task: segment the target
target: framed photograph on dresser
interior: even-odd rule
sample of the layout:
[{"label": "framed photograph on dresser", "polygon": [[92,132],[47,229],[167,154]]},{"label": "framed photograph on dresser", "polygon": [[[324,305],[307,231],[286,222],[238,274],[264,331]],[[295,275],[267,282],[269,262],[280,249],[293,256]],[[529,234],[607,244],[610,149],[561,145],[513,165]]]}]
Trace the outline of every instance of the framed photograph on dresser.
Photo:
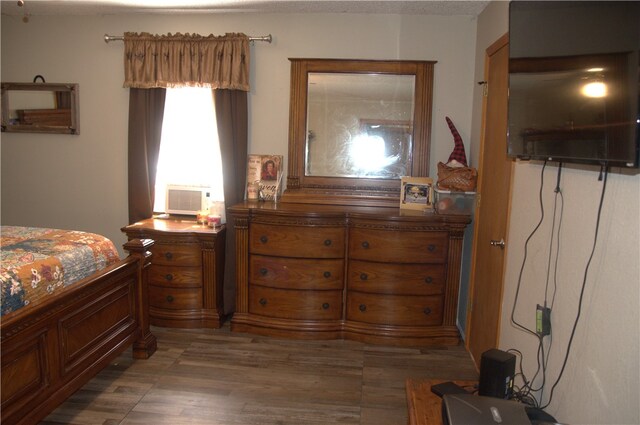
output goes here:
[{"label": "framed photograph on dresser", "polygon": [[433,201],[434,197],[433,190],[433,179],[426,177],[410,177],[406,176],[401,178],[401,185],[400,208],[403,209],[424,210],[433,209],[434,205]]}]

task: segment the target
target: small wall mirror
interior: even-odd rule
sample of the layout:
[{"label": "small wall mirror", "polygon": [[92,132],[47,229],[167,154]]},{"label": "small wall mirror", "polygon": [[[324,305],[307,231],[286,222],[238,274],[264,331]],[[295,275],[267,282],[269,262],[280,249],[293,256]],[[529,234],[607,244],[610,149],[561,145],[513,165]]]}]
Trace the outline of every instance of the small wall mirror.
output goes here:
[{"label": "small wall mirror", "polygon": [[433,74],[434,61],[383,61],[320,59],[291,59],[291,88],[288,179],[283,201],[292,202],[368,205],[398,205],[400,192],[400,177],[405,176],[428,176]]},{"label": "small wall mirror", "polygon": [[78,84],[48,83],[1,83],[2,122],[1,127],[2,132],[21,132],[79,134]]}]

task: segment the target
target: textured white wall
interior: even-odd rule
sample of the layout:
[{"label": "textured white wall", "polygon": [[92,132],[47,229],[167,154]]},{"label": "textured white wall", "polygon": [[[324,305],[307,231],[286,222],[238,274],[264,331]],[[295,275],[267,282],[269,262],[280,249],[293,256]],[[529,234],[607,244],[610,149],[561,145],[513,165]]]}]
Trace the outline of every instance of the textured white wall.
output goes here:
[{"label": "textured white wall", "polygon": [[2,133],[2,223],[9,224],[72,228],[99,232],[111,238],[118,246],[126,240],[119,229],[127,223],[127,138],[128,90],[123,88],[122,42],[103,43],[103,34],[121,35],[126,31],[161,33],[208,33],[243,32],[249,35],[274,35],[273,44],[258,42],[252,47],[251,88],[249,103],[249,153],[287,154],[288,134],[290,57],[436,60],[431,165],[435,177],[437,160],[446,160],[454,145],[443,117],[451,116],[466,142],[470,132],[476,22],[472,17],[343,14],[300,15],[278,14],[229,14],[217,15],[196,14],[184,16],[161,15],[34,17],[25,25],[19,17],[2,16],[2,81],[30,82],[36,74],[42,74],[48,82],[77,82],[80,86],[80,108],[81,132],[79,136]]},{"label": "textured white wall", "polygon": [[[555,390],[548,412],[564,423],[589,424],[640,424],[640,350],[640,318],[638,311],[640,304],[640,176],[617,172],[609,175],[597,244],[587,277],[581,316],[563,377]],[[563,169],[561,187],[564,198],[564,211],[560,241],[558,276],[555,302],[552,313],[552,344],[549,351],[548,338],[545,347],[550,356],[544,395],[545,402],[560,371],[577,311],[584,273],[592,247],[602,181],[598,181],[598,168],[569,166]],[[503,349],[516,348],[524,354],[524,373],[532,379],[536,369],[537,340],[514,327],[510,320],[519,275],[524,256],[524,243],[540,219],[539,195],[542,163],[516,163],[513,184],[513,194],[499,348]],[[518,322],[535,329],[535,307],[544,300],[557,168],[555,164],[545,169],[543,200],[546,220],[530,242],[515,317]],[[509,2],[495,1],[478,17],[477,58],[483,57],[487,47],[508,30],[507,10]],[[481,112],[476,101],[473,114],[474,134],[478,134]],[[540,385],[540,376],[534,385]]]}]

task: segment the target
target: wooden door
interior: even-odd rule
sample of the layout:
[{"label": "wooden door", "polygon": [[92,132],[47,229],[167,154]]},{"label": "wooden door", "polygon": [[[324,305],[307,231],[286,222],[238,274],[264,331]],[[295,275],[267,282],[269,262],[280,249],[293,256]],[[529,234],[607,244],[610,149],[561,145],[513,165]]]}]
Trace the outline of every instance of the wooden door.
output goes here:
[{"label": "wooden door", "polygon": [[[467,348],[479,368],[481,354],[488,349],[497,347],[501,313],[503,285],[504,264],[506,249],[508,219],[510,208],[510,187],[513,162],[507,158],[507,98],[508,76],[508,34],[505,34],[487,49],[485,60],[485,75],[486,81],[479,169],[478,193],[474,227],[475,236],[472,249],[472,259],[470,299],[467,328]],[[501,241],[505,241],[505,245],[500,246]]]}]

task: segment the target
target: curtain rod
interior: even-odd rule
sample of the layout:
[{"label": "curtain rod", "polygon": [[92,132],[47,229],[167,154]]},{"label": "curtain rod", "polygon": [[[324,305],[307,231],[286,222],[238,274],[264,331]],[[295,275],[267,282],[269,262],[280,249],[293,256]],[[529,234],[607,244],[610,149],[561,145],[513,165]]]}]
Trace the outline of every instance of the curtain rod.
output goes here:
[{"label": "curtain rod", "polygon": [[[273,42],[272,41],[272,36],[270,33],[269,35],[263,36],[249,36],[249,41],[261,41],[269,43]],[[122,41],[124,40],[124,36],[113,36],[105,34],[104,39],[105,43],[109,43],[111,41]]]}]

